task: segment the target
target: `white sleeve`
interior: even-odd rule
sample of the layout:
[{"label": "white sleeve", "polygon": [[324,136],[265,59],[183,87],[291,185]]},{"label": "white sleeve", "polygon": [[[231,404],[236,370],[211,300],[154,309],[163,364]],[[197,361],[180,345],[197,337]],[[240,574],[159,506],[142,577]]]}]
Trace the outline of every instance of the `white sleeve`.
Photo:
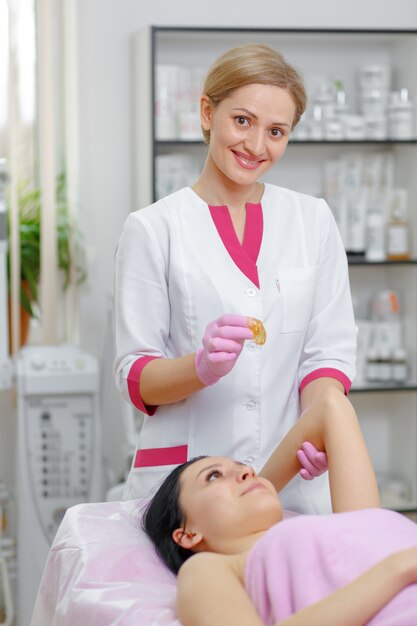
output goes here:
[{"label": "white sleeve", "polygon": [[324,200],[321,201],[323,212],[320,230],[321,240],[314,299],[311,317],[308,325],[300,358],[298,380],[300,390],[313,379],[325,376],[336,378],[343,383],[347,392],[355,375],[356,351],[356,330],[350,289],[347,259],[341,237],[330,209]]},{"label": "white sleeve", "polygon": [[142,356],[164,357],[170,323],[170,313],[166,269],[167,265],[163,250],[168,250],[168,236],[167,229],[162,228],[157,237],[149,222],[141,217],[140,212],[132,214],[126,219],[116,252],[115,263],[115,297],[114,301],[115,319],[116,355],[113,368],[117,387],[126,400],[133,401],[128,389],[128,377],[133,364]]}]

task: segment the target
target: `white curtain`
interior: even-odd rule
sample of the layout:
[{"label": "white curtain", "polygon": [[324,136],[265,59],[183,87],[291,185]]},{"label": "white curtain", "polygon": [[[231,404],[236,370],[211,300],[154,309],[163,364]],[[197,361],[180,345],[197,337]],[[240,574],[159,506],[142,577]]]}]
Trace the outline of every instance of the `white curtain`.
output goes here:
[{"label": "white curtain", "polygon": [[[38,340],[45,344],[52,344],[61,341],[76,341],[78,332],[77,297],[74,274],[64,297],[61,289],[57,266],[56,211],[55,187],[57,174],[65,170],[68,210],[72,217],[76,217],[78,202],[78,90],[77,27],[76,0],[0,0],[0,157],[5,156],[8,164],[11,217],[10,247],[13,332],[12,343],[14,353],[19,347],[20,278],[19,255],[18,186],[23,181],[30,186],[37,186],[41,189],[42,205],[40,299],[38,330]],[[7,98],[2,98],[1,94],[7,94]]]},{"label": "white curtain", "polygon": [[35,93],[35,36],[33,0],[0,0],[0,40],[1,44],[0,61],[0,92],[6,96],[0,99],[0,156],[7,158],[7,169],[9,178],[10,228],[11,286],[12,306],[11,313],[13,322],[12,351],[16,352],[20,342],[20,285],[19,222],[17,189],[19,180],[33,181],[34,175]]}]

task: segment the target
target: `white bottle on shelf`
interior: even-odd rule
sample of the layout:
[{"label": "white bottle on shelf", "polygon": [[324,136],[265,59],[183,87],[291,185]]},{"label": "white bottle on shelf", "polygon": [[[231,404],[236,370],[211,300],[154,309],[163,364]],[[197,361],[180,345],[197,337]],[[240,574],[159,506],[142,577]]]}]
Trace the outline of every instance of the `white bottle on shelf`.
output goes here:
[{"label": "white bottle on shelf", "polygon": [[399,140],[408,140],[415,138],[415,110],[413,102],[410,100],[408,90],[403,88],[398,91],[391,92],[388,108],[388,135],[390,139]]},{"label": "white bottle on shelf", "polygon": [[366,236],[366,247],[365,256],[367,260],[373,262],[382,261],[386,259],[385,242],[385,222],[383,214],[380,212],[372,212],[367,215]]},{"label": "white bottle on shelf", "polygon": [[155,75],[156,79],[155,90],[155,112],[156,134],[157,140],[174,140],[178,138],[177,125],[177,99],[178,77],[179,68],[174,65],[157,65]]},{"label": "white bottle on shelf", "polygon": [[405,260],[410,258],[410,239],[409,224],[407,220],[407,190],[402,188],[396,188],[391,190],[388,201],[389,215],[390,215],[386,229],[387,251],[387,258],[391,260]]},{"label": "white bottle on shelf", "polygon": [[379,380],[378,373],[378,363],[377,365],[378,353],[374,347],[370,347],[367,354],[366,377],[367,381],[372,382],[376,382]]},{"label": "white bottle on shelf", "polygon": [[393,352],[392,357],[392,378],[394,382],[400,383],[404,384],[407,380],[407,357],[405,349],[401,347],[397,347]]},{"label": "white bottle on shelf", "polygon": [[366,250],[366,226],[367,204],[367,193],[365,189],[361,189],[356,192],[351,192],[347,194],[348,199],[347,214],[347,237],[348,247],[347,252],[354,255],[363,255]]},{"label": "white bottle on shelf", "polygon": [[389,348],[383,345],[378,351],[377,356],[377,372],[378,380],[382,382],[387,382],[392,380],[392,367],[391,354]]}]

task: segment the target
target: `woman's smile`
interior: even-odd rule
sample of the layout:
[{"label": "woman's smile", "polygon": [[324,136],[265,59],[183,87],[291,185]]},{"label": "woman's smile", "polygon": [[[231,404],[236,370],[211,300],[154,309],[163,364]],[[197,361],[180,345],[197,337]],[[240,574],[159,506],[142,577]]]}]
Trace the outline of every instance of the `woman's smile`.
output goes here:
[{"label": "woman's smile", "polygon": [[233,153],[238,164],[245,169],[256,170],[266,159],[256,157],[252,157],[248,155],[238,151],[232,149],[232,153]]},{"label": "woman's smile", "polygon": [[258,480],[254,480],[247,486],[241,494],[241,496],[246,495],[246,494],[258,489],[266,489],[266,486]]}]

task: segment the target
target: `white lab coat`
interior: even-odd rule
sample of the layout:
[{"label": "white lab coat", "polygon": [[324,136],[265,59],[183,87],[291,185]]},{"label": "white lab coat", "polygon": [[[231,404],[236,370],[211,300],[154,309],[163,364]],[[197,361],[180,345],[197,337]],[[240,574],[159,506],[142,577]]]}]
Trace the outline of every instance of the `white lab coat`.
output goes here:
[{"label": "white lab coat", "polygon": [[[145,410],[134,390],[139,388],[134,372],[141,356],[174,358],[194,352],[199,348],[207,324],[225,313],[235,313],[262,319],[268,338],[262,347],[248,340],[233,370],[217,383],[177,403],[158,407],[154,415],[146,415],[140,435],[137,462],[129,474],[126,498],[144,497],[178,462],[199,455],[225,455],[250,463],[259,471],[279,442],[299,417],[299,388],[302,383],[321,376],[329,375],[339,379],[348,387],[354,376],[356,338],[345,251],[331,212],[325,201],[265,183],[260,212],[263,219],[262,240],[256,264],[260,288],[237,265],[223,243],[206,204],[189,186],[127,217],[117,250],[115,285],[116,341],[117,354],[114,365],[116,383],[123,396]],[[285,507],[315,513],[321,507],[316,505],[321,478],[309,483],[296,479],[289,486]]]}]

